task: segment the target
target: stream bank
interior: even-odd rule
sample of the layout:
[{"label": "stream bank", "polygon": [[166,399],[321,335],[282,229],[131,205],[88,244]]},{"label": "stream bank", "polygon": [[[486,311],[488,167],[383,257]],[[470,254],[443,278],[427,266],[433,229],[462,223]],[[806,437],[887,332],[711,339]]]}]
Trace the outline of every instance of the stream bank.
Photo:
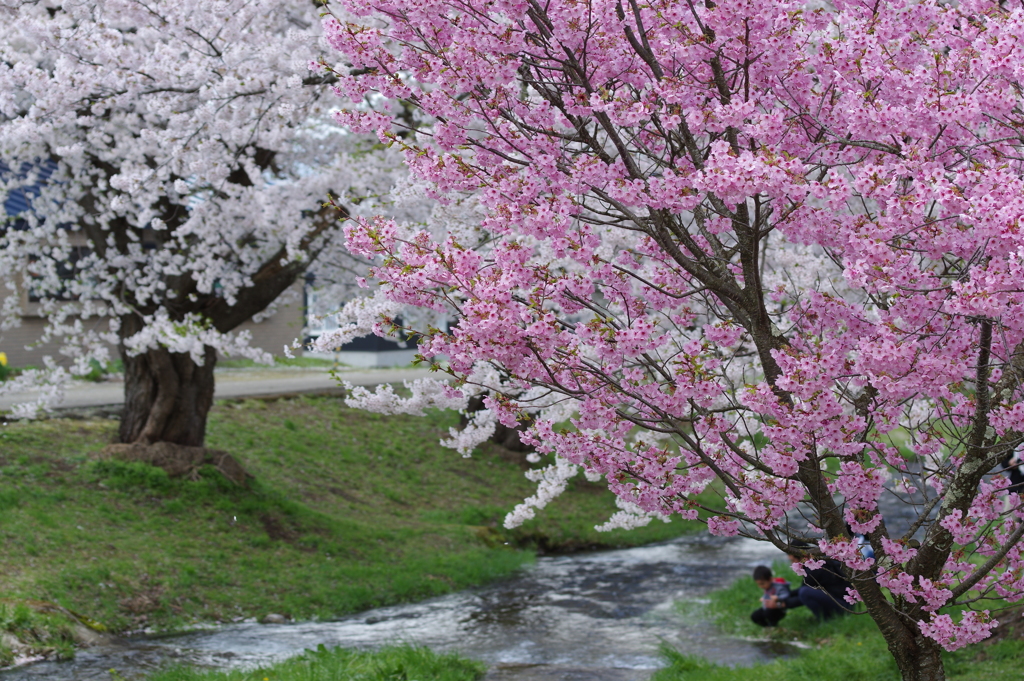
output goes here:
[{"label": "stream bank", "polygon": [[749,665],[797,653],[785,644],[730,637],[688,609],[686,615],[674,606],[675,601],[701,601],[711,591],[749,573],[752,566],[782,557],[769,545],[745,539],[691,536],[660,544],[627,549],[542,558],[503,581],[418,602],[375,609],[333,621],[274,624],[245,623],[161,639],[130,639],[85,650],[69,662],[44,662],[0,673],[0,681],[109,681],[111,668],[127,679],[138,679],[165,664],[180,663],[213,668],[251,668],[271,664],[319,645],[370,648],[396,643],[424,645],[439,651],[452,651],[489,664],[489,681],[642,681],[663,664],[657,650],[662,641],[681,651],[731,665]]},{"label": "stream bank", "polygon": [[[515,504],[536,491],[520,466],[497,451],[483,449],[468,460],[437,444],[459,420],[456,412],[432,412],[426,417],[385,417],[349,409],[336,397],[305,397],[289,400],[218,403],[211,413],[206,445],[231,452],[256,479],[243,488],[230,483],[214,469],[200,469],[198,479],[169,477],[164,470],[140,463],[96,460],[95,454],[116,438],[117,422],[104,419],[60,419],[6,424],[0,433],[0,599],[7,604],[49,601],[97,622],[113,633],[184,631],[203,623],[230,623],[277,613],[292,621],[334,618],[381,606],[426,599],[506,577],[533,558],[533,550],[643,545],[702,529],[698,522],[655,523],[636,531],[596,532],[593,528],[618,510],[609,491],[578,478],[542,515],[514,533],[501,528],[501,519]],[[0,629],[17,637],[19,625],[9,630],[0,614]]]}]

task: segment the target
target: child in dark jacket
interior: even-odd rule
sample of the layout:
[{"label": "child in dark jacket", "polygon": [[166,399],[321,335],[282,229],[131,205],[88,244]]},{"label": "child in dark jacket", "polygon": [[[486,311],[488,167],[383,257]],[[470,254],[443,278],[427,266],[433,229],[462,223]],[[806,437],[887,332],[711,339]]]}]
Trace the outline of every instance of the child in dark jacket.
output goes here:
[{"label": "child in dark jacket", "polygon": [[792,594],[790,584],[781,577],[774,578],[771,569],[765,566],[759,566],[754,569],[753,577],[756,584],[764,592],[761,599],[761,607],[751,614],[752,621],[761,626],[776,626],[785,616],[787,608],[801,605],[799,598]]}]

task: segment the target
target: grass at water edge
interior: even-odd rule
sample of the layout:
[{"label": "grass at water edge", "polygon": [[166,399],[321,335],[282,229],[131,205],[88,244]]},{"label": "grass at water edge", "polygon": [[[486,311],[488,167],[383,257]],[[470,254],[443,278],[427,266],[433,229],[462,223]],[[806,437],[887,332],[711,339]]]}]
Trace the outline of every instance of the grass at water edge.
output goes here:
[{"label": "grass at water edge", "polygon": [[[390,646],[374,651],[361,651],[339,648],[327,649],[322,646],[317,649],[275,665],[251,671],[207,671],[184,667],[172,668],[150,675],[147,681],[476,681],[484,675],[486,668],[484,664],[453,654],[439,654],[426,648],[409,646]],[[122,681],[115,676],[112,681]]]},{"label": "grass at water edge", "polygon": [[[758,607],[761,594],[750,577],[738,580],[730,586],[712,593],[707,603],[680,602],[677,606],[689,615],[706,617],[725,633],[741,637],[779,642],[795,641],[803,645],[796,655],[747,668],[733,668],[682,654],[668,646],[663,646],[662,654],[667,666],[654,674],[651,681],[898,681],[901,677],[882,637],[874,623],[863,611],[819,624],[806,608],[795,609],[786,615],[778,628],[763,629],[749,621],[750,614]],[[949,681],[1017,681],[1023,677],[1019,666],[1024,658],[1024,639],[1016,637],[977,644],[943,656]],[[795,586],[801,581],[786,564],[778,563],[774,566],[775,575],[786,578]]]}]

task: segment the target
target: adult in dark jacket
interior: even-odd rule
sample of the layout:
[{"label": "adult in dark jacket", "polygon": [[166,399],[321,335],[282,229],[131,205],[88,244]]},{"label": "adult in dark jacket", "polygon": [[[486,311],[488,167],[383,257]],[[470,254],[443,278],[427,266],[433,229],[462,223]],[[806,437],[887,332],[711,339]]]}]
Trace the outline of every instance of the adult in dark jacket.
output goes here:
[{"label": "adult in dark jacket", "polygon": [[[849,612],[850,608],[845,598],[847,590],[853,586],[843,577],[841,564],[837,561],[827,558],[823,566],[812,570],[808,569],[802,585],[796,590],[796,594],[801,604],[807,606],[820,622],[836,616]],[[791,561],[796,562],[798,557],[790,556]]]},{"label": "adult in dark jacket", "polygon": [[1020,470],[1024,467],[1024,458],[1021,451],[1024,447],[1019,444],[1017,449],[1009,453],[1002,463],[1002,471],[1008,475],[1010,482],[1009,491],[1024,495],[1024,471]]}]

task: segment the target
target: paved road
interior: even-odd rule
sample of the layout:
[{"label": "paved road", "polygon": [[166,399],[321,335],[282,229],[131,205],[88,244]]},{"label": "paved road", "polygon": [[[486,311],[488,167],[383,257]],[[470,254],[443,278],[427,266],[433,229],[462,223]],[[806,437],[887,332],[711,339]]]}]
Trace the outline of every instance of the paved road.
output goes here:
[{"label": "paved road", "polygon": [[[341,391],[340,385],[325,371],[318,370],[282,368],[217,370],[216,376],[215,398],[263,397],[282,394]],[[66,400],[57,408],[72,409],[119,405],[124,403],[123,382],[90,383],[77,381],[67,392]],[[387,369],[343,370],[338,374],[355,385],[371,386],[430,376],[429,370],[416,368]],[[15,404],[32,400],[36,396],[32,391],[9,395],[0,395],[0,410],[8,410]]]}]

